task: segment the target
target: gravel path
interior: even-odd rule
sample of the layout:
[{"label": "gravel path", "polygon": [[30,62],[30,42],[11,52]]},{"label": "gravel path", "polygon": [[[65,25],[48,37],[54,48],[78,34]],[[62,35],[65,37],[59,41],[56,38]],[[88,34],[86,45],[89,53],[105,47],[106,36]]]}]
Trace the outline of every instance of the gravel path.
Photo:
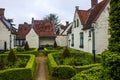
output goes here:
[{"label": "gravel path", "polygon": [[47,58],[45,57],[37,57],[36,59],[38,63],[39,67],[38,65],[38,71],[37,71],[35,80],[46,80],[46,73],[47,75],[46,70],[46,64]]}]

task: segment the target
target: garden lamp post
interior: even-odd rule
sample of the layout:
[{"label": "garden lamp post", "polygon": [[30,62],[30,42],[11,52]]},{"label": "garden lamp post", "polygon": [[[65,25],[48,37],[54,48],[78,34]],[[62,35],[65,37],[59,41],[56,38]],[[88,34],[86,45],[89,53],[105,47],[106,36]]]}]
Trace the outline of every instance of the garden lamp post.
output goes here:
[{"label": "garden lamp post", "polygon": [[95,32],[94,23],[93,23],[90,29],[91,29],[92,35],[92,52],[94,56],[94,64],[96,60],[95,59]]}]

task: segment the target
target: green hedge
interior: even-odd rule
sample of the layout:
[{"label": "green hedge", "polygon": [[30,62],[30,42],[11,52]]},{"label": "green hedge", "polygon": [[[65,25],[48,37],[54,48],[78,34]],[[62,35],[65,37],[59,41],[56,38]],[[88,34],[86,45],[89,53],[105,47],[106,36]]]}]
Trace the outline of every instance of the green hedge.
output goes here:
[{"label": "green hedge", "polygon": [[96,63],[98,64],[93,64],[81,66],[74,66],[76,73],[78,73],[84,70],[87,70],[93,67],[99,66],[101,64]]},{"label": "green hedge", "polygon": [[[33,80],[35,70],[36,66],[35,56],[34,55],[26,54],[17,54],[17,56],[23,57],[21,56],[26,56],[30,57],[30,58],[25,68],[15,68],[3,70],[0,71],[0,80]],[[4,56],[8,56],[6,55],[0,55],[1,57]]]},{"label": "green hedge", "polygon": [[[15,47],[14,52],[17,54],[32,54],[36,56],[38,55],[38,48],[31,48],[31,49],[27,51],[23,51],[25,50],[18,52],[20,51],[15,50],[17,49]],[[8,51],[6,52],[4,52],[8,54],[10,52]]]},{"label": "green hedge", "polygon": [[102,74],[103,70],[102,66],[96,66],[98,67],[94,67],[90,69],[86,70],[83,71],[77,74],[73,77],[72,76],[71,80],[112,80],[110,79],[103,79]]},{"label": "green hedge", "polygon": [[53,54],[48,54],[48,66],[50,75],[55,77],[64,78],[69,78],[73,76],[74,74],[75,76],[75,71],[73,67],[68,65],[57,65],[57,64],[54,59],[53,56]]},{"label": "green hedge", "polygon": [[105,72],[104,75],[105,75],[110,78],[113,78],[113,80],[120,80],[120,53],[118,52],[111,52],[106,50],[106,52],[105,50],[102,54],[102,64],[104,68]]},{"label": "green hedge", "polygon": [[51,53],[58,52],[58,50],[54,49],[50,49],[44,48],[44,55],[46,56]]},{"label": "green hedge", "polygon": [[55,53],[51,54],[48,54],[48,66],[50,75],[55,77],[64,78],[70,78],[75,75],[75,74],[84,70],[89,69],[96,66],[99,66],[101,64],[93,64],[82,66],[77,66],[63,65],[57,65],[57,64],[54,59],[53,55],[57,54],[59,53]]}]

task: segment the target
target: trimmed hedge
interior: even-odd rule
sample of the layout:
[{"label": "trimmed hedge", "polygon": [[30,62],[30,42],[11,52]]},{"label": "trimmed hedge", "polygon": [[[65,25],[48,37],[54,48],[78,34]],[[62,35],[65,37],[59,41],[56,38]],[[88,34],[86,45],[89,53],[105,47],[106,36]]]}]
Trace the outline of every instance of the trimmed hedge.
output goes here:
[{"label": "trimmed hedge", "polygon": [[63,65],[57,65],[57,64],[54,59],[53,55],[57,54],[59,53],[55,53],[51,54],[48,54],[48,67],[50,75],[55,77],[62,78],[70,78],[75,75],[75,74],[84,70],[87,69],[97,66],[101,65],[99,64],[93,64],[82,66],[77,66]]},{"label": "trimmed hedge", "polygon": [[106,75],[108,77],[113,79],[114,80],[120,80],[120,53],[118,52],[111,52],[106,50],[106,52],[105,50],[102,54],[102,62],[103,60],[102,65],[105,71],[104,75]]},{"label": "trimmed hedge", "polygon": [[51,53],[58,52],[58,50],[54,49],[50,49],[44,48],[44,55],[46,56]]},{"label": "trimmed hedge", "polygon": [[96,63],[98,64],[93,64],[81,66],[74,66],[76,73],[78,73],[84,70],[87,70],[93,67],[99,66],[101,64]]},{"label": "trimmed hedge", "polygon": [[[21,56],[26,56],[30,57],[30,58],[25,68],[15,68],[3,70],[0,71],[0,80],[33,80],[35,70],[36,66],[35,56],[34,55],[26,54],[17,54],[17,56],[23,57]],[[4,54],[2,55],[0,55],[1,57],[6,56],[8,55]]]},{"label": "trimmed hedge", "polygon": [[57,65],[57,64],[54,59],[53,56],[53,54],[48,54],[48,66],[50,75],[55,77],[62,78],[69,78],[73,76],[74,74],[75,76],[75,71],[73,67],[68,65]]},{"label": "trimmed hedge", "polygon": [[94,67],[90,69],[86,70],[83,71],[77,74],[73,77],[72,76],[71,80],[111,80],[109,79],[103,79],[102,75],[100,74],[104,71],[103,70],[102,66],[96,66],[98,67]]},{"label": "trimmed hedge", "polygon": [[[25,50],[19,52],[19,51],[16,50],[18,49],[14,49],[14,52],[17,54],[32,54],[36,56],[38,55],[38,48],[31,48],[31,49],[27,51],[23,51]],[[6,52],[4,52],[8,54],[10,52],[8,51]]]}]

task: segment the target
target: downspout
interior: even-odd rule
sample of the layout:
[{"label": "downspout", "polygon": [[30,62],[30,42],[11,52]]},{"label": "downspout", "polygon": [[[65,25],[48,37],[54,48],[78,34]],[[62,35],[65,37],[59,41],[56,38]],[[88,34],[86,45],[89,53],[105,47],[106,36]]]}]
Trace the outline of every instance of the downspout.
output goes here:
[{"label": "downspout", "polygon": [[95,30],[94,26],[95,27],[93,22],[91,27],[92,35],[92,51],[94,58],[94,64],[96,62],[95,53]]}]

